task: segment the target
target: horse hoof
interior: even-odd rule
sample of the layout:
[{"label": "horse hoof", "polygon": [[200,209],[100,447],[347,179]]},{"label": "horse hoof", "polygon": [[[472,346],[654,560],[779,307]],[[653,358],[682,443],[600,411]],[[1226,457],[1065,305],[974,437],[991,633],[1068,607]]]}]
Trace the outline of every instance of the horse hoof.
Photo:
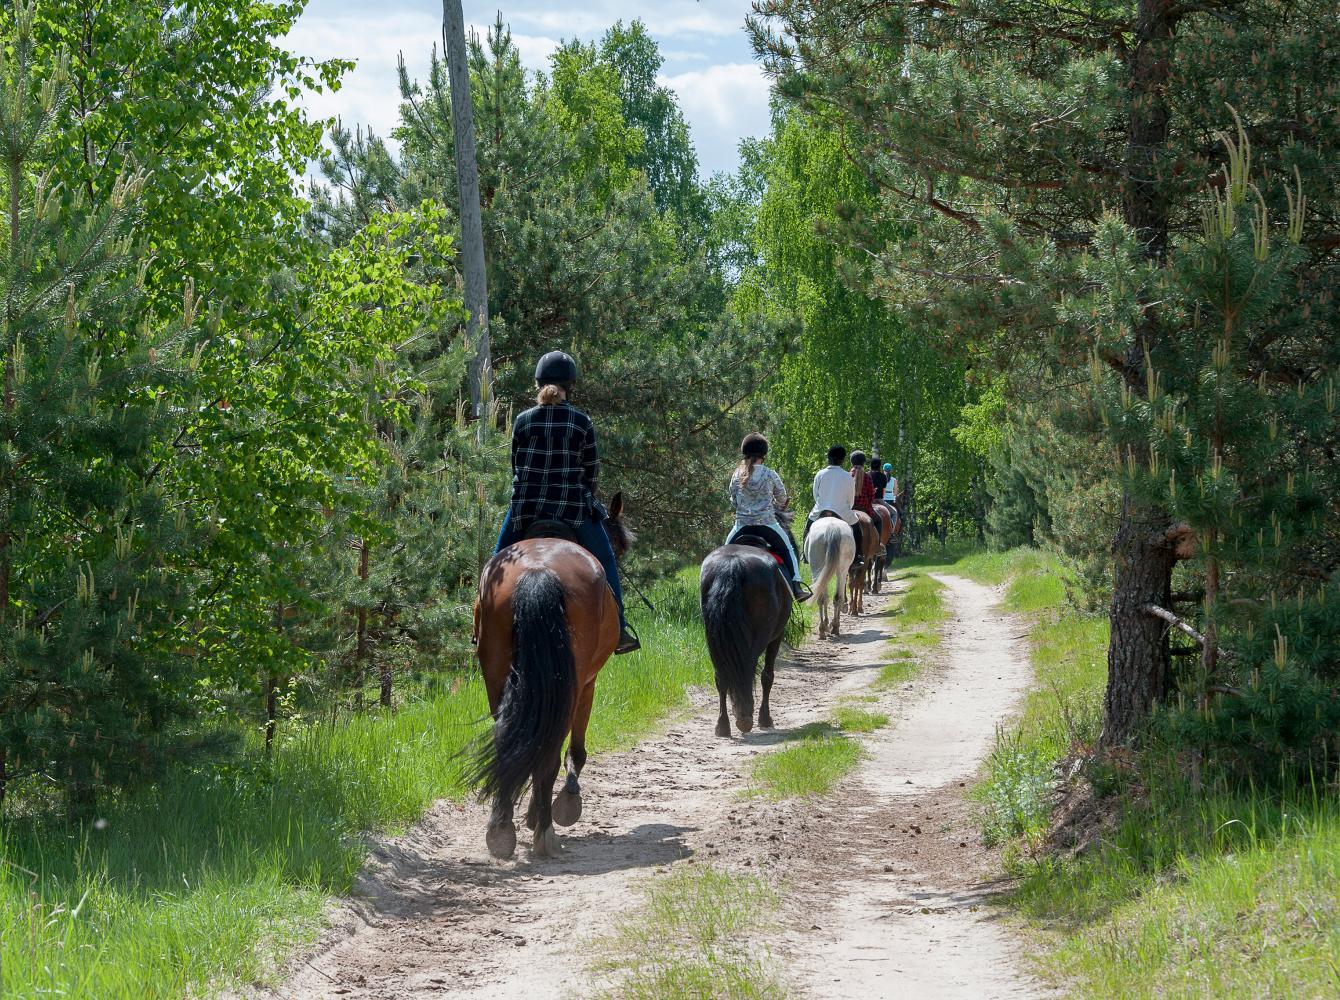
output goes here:
[{"label": "horse hoof", "polygon": [[715,735],[719,737],[729,738],[732,734],[729,722],[723,719],[718,721],[715,728]]},{"label": "horse hoof", "polygon": [[742,734],[747,734],[752,730],[753,726],[752,718],[748,717],[743,718],[737,718],[736,723],[738,728]]},{"label": "horse hoof", "polygon": [[774,728],[773,720],[770,714],[766,713],[760,713],[758,724],[760,728],[766,729],[770,729]]},{"label": "horse hoof", "polygon": [[486,833],[486,842],[490,855],[501,860],[511,859],[515,851],[516,841],[515,827],[510,823],[493,827],[489,827]]},{"label": "horse hoof", "polygon": [[552,809],[552,817],[555,824],[564,827],[570,827],[578,821],[582,813],[582,799],[580,794],[573,794],[563,789],[553,800]]},{"label": "horse hoof", "polygon": [[558,856],[561,850],[561,845],[558,837],[552,826],[541,831],[537,831],[534,836],[532,850],[535,857],[546,858],[553,858]]}]

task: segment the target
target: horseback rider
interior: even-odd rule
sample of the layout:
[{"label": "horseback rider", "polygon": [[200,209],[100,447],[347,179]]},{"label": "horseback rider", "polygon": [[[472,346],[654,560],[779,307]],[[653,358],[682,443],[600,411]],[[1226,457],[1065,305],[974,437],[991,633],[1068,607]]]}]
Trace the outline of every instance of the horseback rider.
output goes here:
[{"label": "horseback rider", "polygon": [[495,553],[520,540],[537,520],[558,521],[572,528],[579,543],[597,557],[619,609],[620,633],[616,654],[639,650],[640,642],[627,626],[618,565],[604,523],[609,514],[594,493],[600,464],[593,424],[589,416],[571,405],[566,399],[579,374],[573,357],[556,350],[542,356],[536,366],[537,404],[514,419],[511,446],[513,481],[512,498],[495,547]]},{"label": "horseback rider", "polygon": [[854,482],[854,489],[855,497],[853,503],[854,509],[862,511],[874,518],[873,503],[875,499],[875,490],[874,481],[871,475],[866,469],[867,458],[864,452],[858,450],[851,453],[851,466],[850,475]]},{"label": "horseback rider", "polygon": [[883,499],[891,506],[895,506],[898,496],[898,482],[895,476],[893,476],[893,466],[889,463],[885,463],[882,468],[886,481],[883,493]]},{"label": "horseback rider", "polygon": [[799,578],[797,557],[790,534],[780,523],[778,512],[787,509],[789,499],[784,484],[776,472],[762,463],[768,452],[768,440],[762,435],[753,431],[743,439],[741,446],[742,459],[729,484],[729,493],[735,512],[735,523],[725,542],[729,544],[744,531],[770,541],[774,552],[784,559],[786,572],[795,599],[802,603],[811,596]]},{"label": "horseback rider", "polygon": [[869,475],[872,481],[876,500],[884,500],[886,487],[888,480],[888,470],[892,468],[886,463],[882,469],[878,465],[879,456],[875,453],[872,457],[873,463],[872,470]]},{"label": "horseback rider", "polygon": [[856,545],[855,565],[863,565],[861,528],[853,506],[855,499],[855,480],[842,468],[848,452],[844,446],[836,445],[828,449],[828,465],[816,474],[813,485],[815,505],[808,517],[804,534],[806,538],[813,523],[827,512],[844,520],[852,529]]},{"label": "horseback rider", "polygon": [[[879,520],[874,510],[875,488],[871,475],[866,471],[866,455],[861,450],[852,452],[850,475],[853,481],[854,494],[853,509],[867,514],[874,526],[878,526]],[[861,562],[860,554],[862,545],[860,533],[861,527],[859,523],[855,526],[858,557],[858,566]],[[879,529],[875,527],[876,534]]]}]

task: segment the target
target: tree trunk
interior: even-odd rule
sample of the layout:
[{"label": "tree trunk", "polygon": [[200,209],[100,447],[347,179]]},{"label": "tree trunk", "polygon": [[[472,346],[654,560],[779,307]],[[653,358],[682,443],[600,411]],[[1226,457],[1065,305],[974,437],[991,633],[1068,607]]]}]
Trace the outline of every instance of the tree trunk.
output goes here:
[{"label": "tree trunk", "polygon": [[[355,679],[355,697],[357,708],[361,711],[363,704],[363,686],[365,682],[365,671],[368,652],[368,617],[366,608],[367,592],[365,587],[360,595],[360,606],[356,615]],[[358,579],[364,583],[368,580],[370,565],[370,546],[365,538],[360,543],[359,552]]]},{"label": "tree trunk", "polygon": [[1176,561],[1174,546],[1168,539],[1162,511],[1135,511],[1129,496],[1123,500],[1122,518],[1113,547],[1114,583],[1110,613],[1111,637],[1108,654],[1108,681],[1105,698],[1102,746],[1109,747],[1131,743],[1151,711],[1166,698],[1169,689],[1170,659],[1166,624],[1141,609],[1149,604],[1167,607],[1171,601],[1171,574]]},{"label": "tree trunk", "polygon": [[487,290],[474,121],[461,0],[443,0],[443,33],[449,78],[461,228],[461,255],[465,289],[465,305],[468,311],[467,338],[471,348],[468,374],[473,416],[483,419],[485,402],[491,395],[491,367]]},{"label": "tree trunk", "polygon": [[380,705],[389,708],[392,704],[392,696],[393,674],[392,668],[390,662],[384,662],[381,668],[380,675],[381,684],[380,687]]},{"label": "tree trunk", "polygon": [[[272,670],[267,673],[265,684],[266,720],[264,734],[265,751],[268,756],[272,751],[273,743],[277,727],[277,692],[279,684],[278,676]],[[273,612],[273,626],[276,632],[282,633],[284,629],[284,607],[281,601],[275,604]]]},{"label": "tree trunk", "polygon": [[272,752],[273,743],[277,727],[277,699],[278,679],[274,674],[267,675],[265,688],[266,700],[265,750],[268,755]]},{"label": "tree trunk", "polygon": [[[1176,558],[1168,534],[1170,519],[1166,510],[1143,504],[1125,490],[1121,514],[1113,545],[1113,591],[1110,615],[1109,675],[1105,698],[1102,746],[1109,747],[1130,743],[1139,732],[1151,709],[1166,697],[1171,663],[1164,624],[1141,610],[1145,604],[1167,605]],[[1164,156],[1168,142],[1171,117],[1167,97],[1176,17],[1172,0],[1139,0],[1134,45],[1130,61],[1130,104],[1123,199],[1123,220],[1137,233],[1144,256],[1158,266],[1167,259],[1169,225]],[[1154,354],[1160,326],[1153,303],[1147,302],[1126,351],[1121,374],[1133,392],[1145,395],[1145,355]]]}]

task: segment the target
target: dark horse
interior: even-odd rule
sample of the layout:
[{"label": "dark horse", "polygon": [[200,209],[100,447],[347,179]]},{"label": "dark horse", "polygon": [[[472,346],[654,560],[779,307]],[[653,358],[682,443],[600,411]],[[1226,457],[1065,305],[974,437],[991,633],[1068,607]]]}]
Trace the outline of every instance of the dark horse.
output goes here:
[{"label": "dark horse", "polygon": [[[519,542],[499,552],[484,566],[474,616],[477,651],[494,723],[492,737],[477,744],[470,779],[482,797],[493,801],[486,837],[487,849],[497,858],[511,858],[516,845],[513,806],[528,782],[533,788],[525,822],[534,831],[533,852],[539,857],[556,855],[560,847],[552,823],[568,827],[579,819],[582,805],[578,778],[586,760],[585,735],[592,708],[597,674],[616,649],[619,634],[618,609],[598,560],[568,537],[572,531],[552,522],[540,522]],[[622,496],[614,495],[606,524],[616,556],[623,557],[633,538],[621,522]],[[550,799],[559,772],[562,747],[570,732],[566,783],[556,799]]]},{"label": "dark horse", "polygon": [[773,554],[758,543],[746,544],[753,536],[741,535],[737,542],[717,548],[702,562],[700,593],[703,620],[720,701],[720,712],[715,732],[717,736],[732,736],[725,703],[730,698],[738,727],[745,734],[753,728],[753,689],[758,657],[765,655],[762,677],[762,700],[757,721],[761,728],[773,727],[768,700],[773,683],[775,662],[792,609],[793,599],[790,586]]}]

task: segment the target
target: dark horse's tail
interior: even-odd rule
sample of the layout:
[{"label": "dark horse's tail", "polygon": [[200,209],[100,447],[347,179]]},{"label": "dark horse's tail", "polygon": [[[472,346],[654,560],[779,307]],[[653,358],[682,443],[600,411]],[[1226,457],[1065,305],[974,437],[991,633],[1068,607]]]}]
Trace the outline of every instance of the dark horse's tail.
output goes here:
[{"label": "dark horse's tail", "polygon": [[754,677],[759,654],[754,645],[754,628],[745,597],[749,569],[743,560],[736,558],[717,559],[702,581],[701,601],[707,644],[718,683],[728,694],[734,705],[752,704]]},{"label": "dark horse's tail", "polygon": [[484,800],[496,796],[515,801],[541,763],[558,757],[569,729],[576,692],[576,667],[568,633],[564,592],[559,577],[550,570],[534,570],[519,577],[513,591],[513,660],[493,729],[492,740],[482,740],[475,748],[469,780]]}]

